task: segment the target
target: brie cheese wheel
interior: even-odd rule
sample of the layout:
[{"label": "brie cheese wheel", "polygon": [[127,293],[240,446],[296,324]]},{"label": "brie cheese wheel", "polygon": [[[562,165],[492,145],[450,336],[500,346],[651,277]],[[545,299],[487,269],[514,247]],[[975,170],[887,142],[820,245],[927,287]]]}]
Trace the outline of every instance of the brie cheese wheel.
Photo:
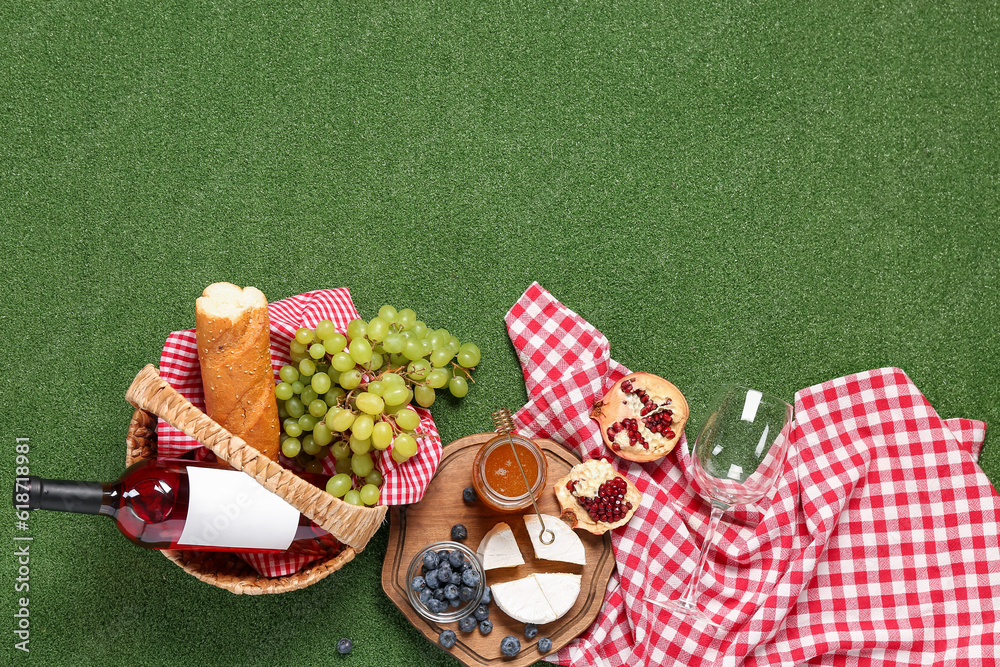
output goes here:
[{"label": "brie cheese wheel", "polygon": [[524,561],[513,534],[508,524],[504,522],[499,522],[482,539],[477,549],[477,554],[482,562],[484,570],[522,565]]},{"label": "brie cheese wheel", "polygon": [[580,595],[582,578],[580,574],[558,573],[536,573],[532,574],[556,618],[560,618],[571,609]]},{"label": "brie cheese wheel", "polygon": [[559,518],[551,515],[542,515],[545,528],[551,530],[555,536],[554,542],[547,545],[541,542],[540,537],[542,525],[537,515],[531,514],[523,517],[528,533],[530,537],[536,558],[585,565],[587,560],[584,545],[575,531]]},{"label": "brie cheese wheel", "polygon": [[491,585],[493,600],[502,611],[512,618],[523,623],[532,623],[539,625],[551,622],[558,618],[547,601],[534,575],[508,582]]}]

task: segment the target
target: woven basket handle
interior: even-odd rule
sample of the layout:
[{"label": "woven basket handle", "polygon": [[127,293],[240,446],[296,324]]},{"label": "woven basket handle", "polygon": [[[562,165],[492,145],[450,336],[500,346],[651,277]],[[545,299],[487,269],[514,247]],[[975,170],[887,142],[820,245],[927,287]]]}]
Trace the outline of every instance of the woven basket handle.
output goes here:
[{"label": "woven basket handle", "polygon": [[231,466],[253,477],[257,482],[289,503],[340,541],[360,552],[381,525],[387,510],[386,506],[366,507],[351,505],[312,485],[250,446],[242,439],[232,434],[193,405],[162,379],[154,366],[148,364],[139,372],[126,392],[126,400],[137,408],[147,410],[205,446]]}]

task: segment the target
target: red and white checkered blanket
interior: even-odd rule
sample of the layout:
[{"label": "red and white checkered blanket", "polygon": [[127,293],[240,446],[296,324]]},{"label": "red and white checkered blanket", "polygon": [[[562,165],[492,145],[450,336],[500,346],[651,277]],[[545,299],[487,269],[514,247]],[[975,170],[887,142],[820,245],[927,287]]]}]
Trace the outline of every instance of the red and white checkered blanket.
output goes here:
[{"label": "red and white checkered blanket", "polygon": [[[324,319],[332,320],[338,332],[344,333],[350,321],[359,317],[347,288],[312,291],[268,304],[272,364],[276,380],[278,370],[290,361],[288,347],[297,329],[301,327],[313,328]],[[422,419],[418,432],[419,453],[400,465],[387,456],[391,448],[380,459],[379,468],[384,477],[379,504],[390,505],[409,504],[421,499],[441,460],[442,448],[439,434],[429,411],[423,408],[416,408]],[[201,410],[205,409],[195,329],[170,333],[161,354],[159,372],[179,393]],[[247,554],[240,555],[263,576],[276,577],[296,572],[314,559],[308,556],[277,554]],[[174,458],[201,447],[199,443],[161,420],[158,424],[158,458]],[[334,474],[332,457],[325,461],[325,474]],[[281,456],[281,463],[289,468],[298,469],[293,462]]]},{"label": "red and white checkered blanket", "polygon": [[[617,563],[597,622],[554,657],[563,665],[992,665],[1000,653],[995,601],[1000,600],[1000,498],[976,462],[985,434],[985,423],[963,419],[941,419],[901,369],[883,368],[844,377],[801,390],[795,396],[795,429],[786,468],[769,499],[727,513],[712,548],[699,602],[722,625],[717,631],[645,602],[644,597],[676,597],[693,572],[707,525],[710,506],[692,491],[686,438],[662,461],[639,465],[612,456],[615,467],[637,483],[645,498],[629,525],[612,533]],[[557,439],[586,459],[609,454],[588,409],[627,369],[611,359],[607,338],[536,283],[530,286],[505,317],[510,336],[519,355],[530,399],[515,417],[522,435]]]}]

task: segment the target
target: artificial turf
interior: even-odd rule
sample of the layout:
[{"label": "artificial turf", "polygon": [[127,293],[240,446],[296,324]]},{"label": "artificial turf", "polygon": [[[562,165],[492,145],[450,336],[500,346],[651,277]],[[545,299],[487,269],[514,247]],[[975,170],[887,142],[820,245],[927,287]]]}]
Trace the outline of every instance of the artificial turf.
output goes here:
[{"label": "artificial turf", "polygon": [[[784,395],[834,377],[886,365],[904,369],[943,417],[1000,418],[998,304],[1000,13],[995,3],[965,2],[502,2],[227,2],[22,2],[0,7],[0,159],[2,489],[12,487],[16,438],[30,438],[30,471],[40,476],[111,480],[123,469],[127,385],[143,364],[155,362],[168,332],[193,326],[193,302],[207,284],[221,280],[257,286],[272,300],[323,287],[348,286],[361,313],[370,318],[382,303],[413,307],[426,322],[478,343],[484,352],[475,387],[463,401],[439,400],[433,409],[444,442],[490,428],[488,413],[526,400],[519,365],[504,329],[503,314],[534,279],[608,335],[617,361],[665,376],[684,390],[694,410],[690,431],[715,382],[733,378]],[[456,664],[416,632],[381,592],[379,578],[387,530],[342,571],[303,591],[264,597],[235,596],[194,580],[158,554],[135,548],[104,518],[36,512],[30,518],[30,655],[17,650],[7,630],[0,650],[20,664]],[[13,511],[3,503],[0,585],[8,630],[17,606]],[[1000,458],[988,438],[980,464],[995,485],[1000,481]],[[355,641],[348,659],[333,653],[343,635]]]}]

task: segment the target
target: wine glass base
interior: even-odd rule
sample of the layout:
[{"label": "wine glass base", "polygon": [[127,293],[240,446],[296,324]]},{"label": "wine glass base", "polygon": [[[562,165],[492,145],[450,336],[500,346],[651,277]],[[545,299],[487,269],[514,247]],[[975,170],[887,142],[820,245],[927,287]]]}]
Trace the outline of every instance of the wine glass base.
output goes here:
[{"label": "wine glass base", "polygon": [[687,621],[704,623],[714,628],[720,627],[720,624],[715,621],[701,610],[697,606],[693,601],[686,601],[679,599],[673,599],[669,600],[661,599],[653,599],[646,596],[645,601],[664,608],[675,614],[684,616]]}]

